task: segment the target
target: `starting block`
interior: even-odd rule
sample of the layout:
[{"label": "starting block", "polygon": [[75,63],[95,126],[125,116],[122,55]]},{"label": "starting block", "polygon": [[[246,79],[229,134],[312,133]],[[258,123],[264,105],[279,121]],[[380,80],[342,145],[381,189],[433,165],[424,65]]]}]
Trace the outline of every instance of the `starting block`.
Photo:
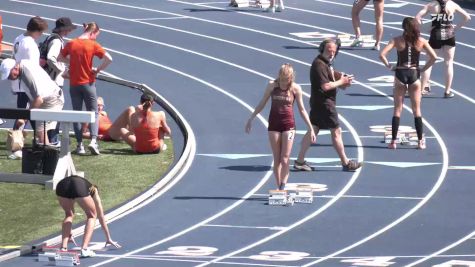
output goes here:
[{"label": "starting block", "polygon": [[372,48],[374,47],[376,42],[373,36],[374,35],[361,35],[360,38],[360,42],[354,45],[355,37],[349,34],[340,34],[338,35],[337,36],[337,42],[339,42],[342,48],[347,48],[351,49],[356,48]]},{"label": "starting block", "polygon": [[60,251],[56,253],[55,258],[55,265],[58,266],[73,266],[80,265],[79,253],[77,252],[72,252],[68,251],[64,252]]},{"label": "starting block", "polygon": [[266,0],[234,0],[234,7],[249,7],[262,8],[266,8],[270,6],[270,1]]},{"label": "starting block", "polygon": [[285,206],[283,205],[291,206],[295,203],[304,203],[309,204],[313,203],[313,190],[309,187],[303,187],[299,188],[296,188],[294,192],[288,194],[287,190],[270,190],[269,192],[268,205],[276,205]]},{"label": "starting block", "polygon": [[297,190],[294,197],[295,203],[302,203],[309,204],[313,203],[313,192],[311,188],[299,188],[301,189],[297,189]]},{"label": "starting block", "polygon": [[287,205],[288,202],[288,198],[287,191],[283,190],[270,190],[269,193],[268,204],[271,205]]},{"label": "starting block", "polygon": [[[414,146],[418,145],[418,139],[416,131],[411,129],[412,130],[406,131],[398,131],[396,142],[397,144]],[[387,144],[391,143],[392,139],[392,133],[390,129],[385,131],[384,136],[384,142]],[[425,139],[425,135],[423,133],[423,140]]]},{"label": "starting block", "polygon": [[42,249],[43,253],[39,253],[38,256],[38,261],[41,262],[54,262],[55,266],[75,266],[80,265],[79,251],[62,251],[57,247],[44,246]]}]

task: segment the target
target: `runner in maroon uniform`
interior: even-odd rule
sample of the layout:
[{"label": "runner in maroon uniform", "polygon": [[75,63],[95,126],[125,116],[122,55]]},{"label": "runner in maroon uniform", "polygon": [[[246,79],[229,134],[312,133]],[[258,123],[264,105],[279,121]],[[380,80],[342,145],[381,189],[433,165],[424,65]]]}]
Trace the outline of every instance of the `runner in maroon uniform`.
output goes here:
[{"label": "runner in maroon uniform", "polygon": [[270,98],[272,103],[269,117],[268,134],[271,147],[273,152],[274,162],[273,169],[278,189],[283,190],[288,179],[289,174],[290,154],[294,139],[295,133],[295,123],[293,111],[293,103],[296,101],[301,115],[307,126],[308,134],[311,138],[312,142],[315,142],[316,137],[305,109],[302,98],[302,90],[300,86],[294,82],[295,78],[293,67],[289,64],[283,64],[280,69],[278,78],[273,81],[269,82],[262,99],[247,122],[245,130],[248,134],[251,130],[253,119],[261,112]]}]

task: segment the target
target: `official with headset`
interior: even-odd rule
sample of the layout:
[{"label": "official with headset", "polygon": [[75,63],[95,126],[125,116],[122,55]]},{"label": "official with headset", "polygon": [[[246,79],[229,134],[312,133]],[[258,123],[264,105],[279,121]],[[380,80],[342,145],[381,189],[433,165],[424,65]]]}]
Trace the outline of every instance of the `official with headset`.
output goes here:
[{"label": "official with headset", "polygon": [[[334,40],[326,39],[319,45],[319,54],[313,61],[310,71],[311,90],[310,107],[310,120],[314,129],[315,135],[317,135],[320,129],[329,129],[331,133],[333,146],[340,158],[342,167],[344,171],[354,171],[361,167],[361,163],[348,159],[345,153],[338,118],[338,114],[336,108],[336,102],[337,88],[345,89],[351,85],[353,79],[353,75],[348,75],[334,70],[332,66],[334,60],[338,52],[339,45]],[[305,155],[311,144],[311,140],[308,133],[302,138],[301,148],[297,159],[293,167],[298,170],[311,171],[314,169],[305,161]]]}]

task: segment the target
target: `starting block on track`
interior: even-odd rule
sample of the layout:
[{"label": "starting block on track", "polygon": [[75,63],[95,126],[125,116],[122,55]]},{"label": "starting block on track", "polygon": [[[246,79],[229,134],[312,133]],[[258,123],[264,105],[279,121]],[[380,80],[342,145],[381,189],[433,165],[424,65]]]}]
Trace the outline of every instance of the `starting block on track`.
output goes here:
[{"label": "starting block on track", "polygon": [[287,191],[283,190],[270,190],[269,193],[268,204],[271,205],[279,205],[284,206],[282,205],[287,205],[288,201],[288,198]]},{"label": "starting block on track", "polygon": [[313,203],[313,191],[311,187],[297,187],[294,192],[290,193],[286,190],[270,190],[269,192],[268,205],[276,205],[285,206],[283,205],[291,206],[295,203],[302,203],[309,204]]},{"label": "starting block on track", "polygon": [[[412,130],[398,131],[396,142],[398,144],[405,145],[414,146],[418,145],[418,139],[417,134],[415,130],[411,129]],[[392,133],[390,128],[386,130],[384,134],[384,142],[387,144],[391,143],[392,139]],[[423,139],[425,139],[424,133],[423,135]]]},{"label": "starting block on track", "polygon": [[309,204],[313,203],[313,192],[311,188],[301,188],[296,191],[294,199],[295,203],[302,203]]},{"label": "starting block on track", "polygon": [[266,8],[270,6],[270,1],[264,0],[234,0],[232,5],[230,6],[236,7],[240,7],[238,8],[245,7],[264,8]]},{"label": "starting block on track", "polygon": [[360,38],[360,42],[356,43],[354,43],[355,39],[355,37],[349,34],[340,34],[338,35],[337,36],[337,42],[339,42],[340,43],[342,48],[354,49],[355,48],[372,48],[374,47],[376,42],[373,36],[374,35],[361,35]]},{"label": "starting block on track", "polygon": [[55,266],[75,266],[80,265],[79,251],[61,251],[58,247],[54,247],[44,246],[42,249],[43,253],[39,253],[38,256],[38,261],[41,262],[49,262],[54,263]]}]

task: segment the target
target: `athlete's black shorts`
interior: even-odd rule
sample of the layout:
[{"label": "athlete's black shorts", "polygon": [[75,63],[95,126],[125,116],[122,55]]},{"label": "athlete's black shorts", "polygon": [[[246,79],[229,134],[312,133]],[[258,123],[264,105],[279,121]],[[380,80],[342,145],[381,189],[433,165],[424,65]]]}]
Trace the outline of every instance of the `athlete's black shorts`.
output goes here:
[{"label": "athlete's black shorts", "polygon": [[395,74],[396,78],[402,83],[406,85],[408,85],[412,84],[417,81],[420,77],[420,73],[419,69],[396,69]]},{"label": "athlete's black shorts", "polygon": [[455,37],[445,40],[437,40],[431,35],[429,39],[429,45],[434,49],[440,49],[444,46],[449,46],[454,47],[456,46],[456,42]]},{"label": "athlete's black shorts", "polygon": [[82,177],[76,176],[70,176],[63,179],[57,184],[56,191],[56,195],[62,197],[72,199],[78,198],[82,197],[93,196],[95,192],[95,186],[90,183],[89,181]]}]

